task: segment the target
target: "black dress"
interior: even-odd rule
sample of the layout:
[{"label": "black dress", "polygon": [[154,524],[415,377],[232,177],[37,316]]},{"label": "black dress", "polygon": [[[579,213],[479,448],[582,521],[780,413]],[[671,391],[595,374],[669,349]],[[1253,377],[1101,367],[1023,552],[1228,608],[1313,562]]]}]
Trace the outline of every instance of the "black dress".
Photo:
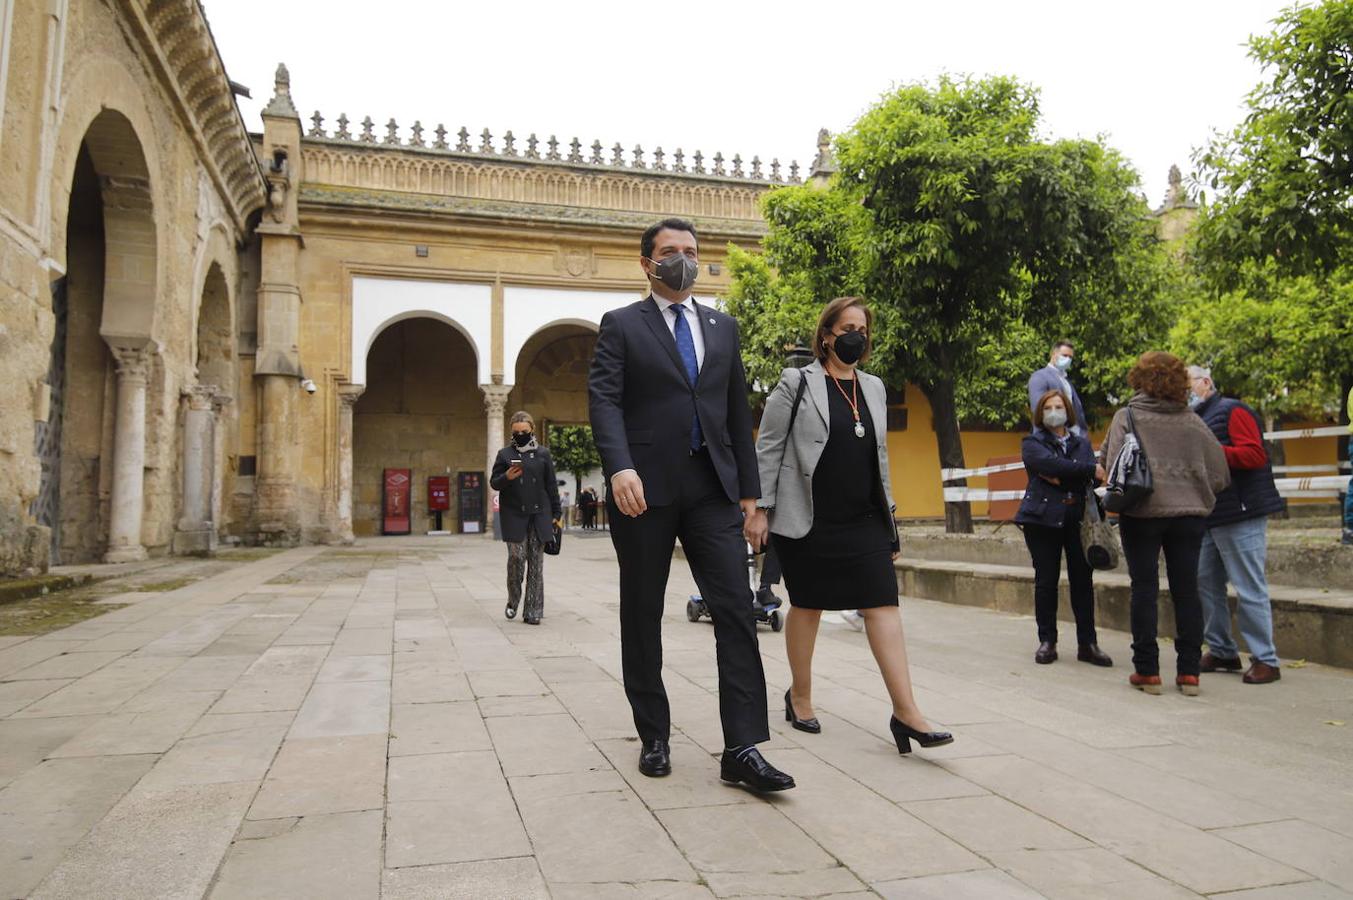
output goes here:
[{"label": "black dress", "polygon": [[863,437],[856,436],[854,416],[846,396],[852,392],[853,380],[840,381],[840,390],[825,374],[830,414],[829,437],[813,475],[813,524],[807,536],[796,539],[773,535],[791,605],[804,608],[838,610],[898,605],[898,586],[891,556],[895,537],[879,471],[875,428],[862,392],[858,395],[858,406],[865,433]]}]

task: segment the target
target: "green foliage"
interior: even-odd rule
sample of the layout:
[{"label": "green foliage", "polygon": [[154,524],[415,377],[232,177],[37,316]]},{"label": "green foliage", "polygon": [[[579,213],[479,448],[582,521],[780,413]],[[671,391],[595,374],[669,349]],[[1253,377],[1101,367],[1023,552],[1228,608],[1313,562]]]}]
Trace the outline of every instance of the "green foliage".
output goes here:
[{"label": "green foliage", "polygon": [[1353,376],[1353,306],[1350,302],[1350,237],[1353,233],[1353,0],[1329,0],[1317,6],[1289,8],[1276,19],[1274,32],[1250,39],[1250,56],[1263,67],[1264,80],[1247,96],[1247,118],[1229,134],[1217,136],[1197,157],[1201,182],[1215,191],[1195,230],[1193,252],[1197,273],[1212,296],[1189,306],[1172,334],[1173,343],[1192,358],[1212,362],[1220,385],[1270,413],[1308,415],[1335,412]]},{"label": "green foliage", "polygon": [[556,469],[572,472],[575,478],[575,498],[582,489],[582,475],[601,465],[601,458],[595,445],[591,426],[550,426],[548,447]]},{"label": "green foliage", "polygon": [[1038,107],[1035,89],[1006,78],[977,80],[943,78],[935,85],[910,85],[888,94],[837,141],[840,172],[827,189],[799,185],[772,191],[763,202],[769,229],[762,258],[734,251],[729,311],[740,321],[747,368],[767,388],[777,381],[786,345],[807,342],[822,303],[845,293],[867,297],[875,314],[874,355],[869,368],[895,387],[913,381],[931,394],[939,380],[952,383],[961,419],[1013,426],[1028,419],[1024,384],[1032,370],[1045,363],[1052,339],[1069,338],[1080,348],[1077,380],[1090,407],[1125,393],[1123,378],[1139,351],[1163,344],[1170,322],[1176,268],[1157,243],[1147,208],[1133,192],[1137,177],[1117,153],[1094,141],[1043,142],[1037,139]]},{"label": "green foliage", "polygon": [[1215,192],[1197,227],[1199,260],[1207,277],[1224,290],[1239,287],[1246,272],[1245,262],[1263,263],[1263,270],[1293,275],[1329,274],[1346,262],[1353,221],[1353,0],[1329,0],[1317,6],[1288,8],[1275,21],[1276,31],[1250,40],[1250,56],[1262,66],[1266,78],[1247,97],[1247,118],[1229,134],[1219,135],[1196,156],[1201,182]]},{"label": "green foliage", "polygon": [[1263,269],[1248,264],[1243,280],[1249,287],[1214,295],[1206,295],[1182,308],[1180,318],[1171,333],[1172,350],[1190,362],[1209,367],[1220,390],[1248,402],[1267,415],[1292,415],[1304,417],[1337,416],[1342,393],[1339,374],[1353,371],[1353,286],[1345,269],[1328,278],[1281,276],[1273,265]]}]

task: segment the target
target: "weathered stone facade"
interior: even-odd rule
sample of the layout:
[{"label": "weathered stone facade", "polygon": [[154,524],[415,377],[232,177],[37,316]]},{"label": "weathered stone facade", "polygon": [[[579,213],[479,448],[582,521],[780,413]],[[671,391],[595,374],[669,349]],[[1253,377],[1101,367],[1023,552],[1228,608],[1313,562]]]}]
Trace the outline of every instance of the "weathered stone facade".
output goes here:
[{"label": "weathered stone facade", "polygon": [[[237,248],[245,239],[248,217],[263,204],[263,181],[221,63],[196,0],[13,0],[0,6],[5,53],[0,65],[0,374],[8,392],[0,409],[0,573],[42,569],[53,561],[121,560],[170,549],[180,519],[184,489],[181,393],[199,388],[201,367],[215,365],[223,396],[237,390],[233,325],[240,270]],[[206,309],[213,347],[199,348],[199,318]]]}]

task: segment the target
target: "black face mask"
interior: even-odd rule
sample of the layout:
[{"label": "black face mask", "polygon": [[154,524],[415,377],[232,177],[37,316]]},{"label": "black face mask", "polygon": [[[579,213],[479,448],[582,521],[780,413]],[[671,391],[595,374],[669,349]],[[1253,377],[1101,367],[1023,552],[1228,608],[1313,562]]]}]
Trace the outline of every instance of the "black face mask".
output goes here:
[{"label": "black face mask", "polygon": [[514,432],[512,438],[515,445],[519,447],[524,447],[530,443],[533,437],[532,432]]},{"label": "black face mask", "polygon": [[670,289],[677,292],[684,292],[690,289],[695,282],[698,274],[699,266],[698,262],[682,254],[676,254],[661,261],[651,260],[655,266],[655,270],[651,276],[661,281]]},{"label": "black face mask", "polygon": [[858,362],[864,354],[867,344],[867,336],[864,332],[850,331],[841,334],[836,337],[833,349],[839,360],[846,365],[852,365]]}]

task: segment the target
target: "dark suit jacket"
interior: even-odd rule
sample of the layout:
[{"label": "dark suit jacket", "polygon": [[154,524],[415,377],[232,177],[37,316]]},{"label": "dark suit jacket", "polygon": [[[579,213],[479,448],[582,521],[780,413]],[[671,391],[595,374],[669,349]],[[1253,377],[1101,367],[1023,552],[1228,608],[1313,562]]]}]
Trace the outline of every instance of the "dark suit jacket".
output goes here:
[{"label": "dark suit jacket", "polygon": [[[1028,386],[1029,400],[1031,411],[1043,394],[1050,390],[1057,390],[1066,393],[1066,388],[1059,373],[1049,366],[1045,366],[1031,374]],[[1083,436],[1089,434],[1089,430],[1083,405],[1077,391],[1072,385],[1069,398],[1077,418],[1077,426],[1071,430]]]},{"label": "dark suit jacket", "polygon": [[[500,492],[500,506],[498,514],[502,538],[506,542],[520,543],[526,539],[528,525],[533,523],[541,543],[548,543],[553,537],[553,520],[561,517],[561,506],[556,473],[548,450],[544,448],[523,451],[512,445],[498,451],[490,477],[490,487]],[[523,474],[517,479],[509,480],[506,475],[511,459],[522,459]]]},{"label": "dark suit jacket", "polygon": [[612,474],[634,468],[643,482],[646,502],[655,507],[676,502],[684,460],[688,457],[692,409],[697,410],[708,452],[729,501],[759,497],[760,487],[746,383],[736,322],[726,314],[696,303],[695,308],[704,339],[705,357],[696,385],[690,385],[671,333],[656,302],[651,297],[603,315],[589,378],[590,420],[608,486]]}]

